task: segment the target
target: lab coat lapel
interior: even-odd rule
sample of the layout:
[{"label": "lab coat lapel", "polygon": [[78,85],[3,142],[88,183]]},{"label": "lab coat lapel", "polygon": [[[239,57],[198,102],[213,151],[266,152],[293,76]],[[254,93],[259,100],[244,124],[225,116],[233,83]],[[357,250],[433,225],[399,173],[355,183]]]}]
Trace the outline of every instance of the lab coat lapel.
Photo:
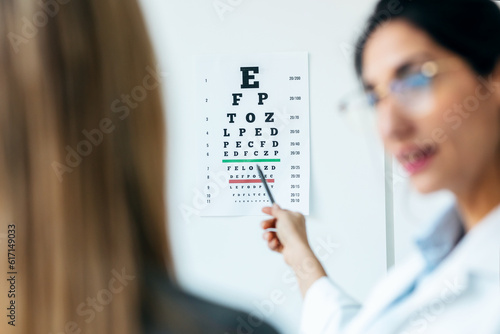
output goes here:
[{"label": "lab coat lapel", "polygon": [[411,303],[412,315],[423,312],[433,306],[445,307],[451,304],[460,297],[459,296],[469,289],[470,277],[467,270],[444,270],[441,274],[431,278],[428,280],[424,280],[412,297]]}]

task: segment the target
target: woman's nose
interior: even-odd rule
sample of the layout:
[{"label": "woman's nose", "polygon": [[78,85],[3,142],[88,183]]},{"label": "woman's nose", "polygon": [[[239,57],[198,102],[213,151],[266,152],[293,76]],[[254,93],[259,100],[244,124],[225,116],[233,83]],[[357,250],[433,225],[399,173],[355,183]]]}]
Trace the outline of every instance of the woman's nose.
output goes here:
[{"label": "woman's nose", "polygon": [[377,121],[379,130],[381,135],[384,140],[401,141],[411,137],[415,129],[414,123],[402,106],[391,96],[387,96],[384,100],[380,101],[377,107]]}]

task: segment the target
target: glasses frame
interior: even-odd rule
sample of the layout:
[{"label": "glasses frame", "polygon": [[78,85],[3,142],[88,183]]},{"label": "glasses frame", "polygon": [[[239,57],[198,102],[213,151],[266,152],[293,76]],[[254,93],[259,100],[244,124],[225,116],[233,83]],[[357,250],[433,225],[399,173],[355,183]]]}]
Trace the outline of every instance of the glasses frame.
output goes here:
[{"label": "glasses frame", "polygon": [[[420,67],[419,71],[414,73],[419,73],[432,80],[439,74],[456,70],[463,66],[463,64],[457,57],[449,57],[445,58],[430,60],[424,62]],[[390,95],[395,93],[393,92],[394,83],[403,81],[405,79],[396,78],[385,84],[379,84],[370,91],[374,91],[377,97],[376,103],[381,101]],[[367,105],[376,110],[376,104],[370,104],[369,100],[367,97],[367,92],[366,88],[362,88],[361,91],[359,90],[353,92],[343,98],[339,104],[338,108],[341,113],[344,113],[348,111],[349,101],[354,99],[350,97],[355,96],[359,97],[360,92],[364,95]]]}]

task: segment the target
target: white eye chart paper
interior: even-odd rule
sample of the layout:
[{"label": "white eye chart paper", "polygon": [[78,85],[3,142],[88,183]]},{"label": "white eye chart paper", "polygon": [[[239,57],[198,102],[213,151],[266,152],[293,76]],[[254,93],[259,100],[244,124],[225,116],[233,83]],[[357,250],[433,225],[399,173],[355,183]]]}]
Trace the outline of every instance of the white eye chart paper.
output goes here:
[{"label": "white eye chart paper", "polygon": [[309,214],[309,188],[310,166],[308,53],[274,53],[249,55],[210,55],[196,57],[196,113],[199,124],[199,145],[200,151],[197,199],[200,216],[228,216],[261,215],[262,207],[271,205],[256,168],[257,163],[262,170],[277,204],[284,208]]}]

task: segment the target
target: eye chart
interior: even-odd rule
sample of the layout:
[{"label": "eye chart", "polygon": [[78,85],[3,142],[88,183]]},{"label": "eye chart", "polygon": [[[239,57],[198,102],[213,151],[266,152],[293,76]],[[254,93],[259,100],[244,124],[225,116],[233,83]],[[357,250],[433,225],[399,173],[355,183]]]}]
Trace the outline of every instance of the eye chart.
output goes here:
[{"label": "eye chart", "polygon": [[309,132],[309,85],[307,53],[275,53],[235,56],[201,56],[196,59],[196,105],[199,124],[199,140],[200,153],[198,181],[198,189],[204,198],[200,216],[227,216],[260,215],[262,207],[271,205],[257,171],[256,164],[260,166],[276,202],[282,207],[309,215],[309,187],[310,165]]}]

